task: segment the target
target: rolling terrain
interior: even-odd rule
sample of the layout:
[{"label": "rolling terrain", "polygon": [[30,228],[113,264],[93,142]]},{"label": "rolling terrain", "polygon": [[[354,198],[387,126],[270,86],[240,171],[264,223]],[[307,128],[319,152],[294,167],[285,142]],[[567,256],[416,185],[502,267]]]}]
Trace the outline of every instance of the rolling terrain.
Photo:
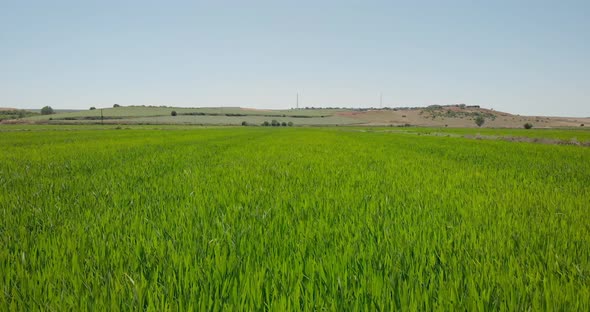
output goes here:
[{"label": "rolling terrain", "polygon": [[[135,106],[64,112],[57,110],[56,114],[28,116],[23,118],[0,121],[4,123],[59,124],[169,124],[192,125],[241,125],[245,123],[251,126],[256,126],[274,120],[300,126],[409,126],[432,127],[477,127],[474,121],[479,115],[485,119],[484,128],[520,128],[527,122],[537,128],[572,127],[582,127],[590,124],[590,118],[531,116],[523,116],[462,104],[460,105],[434,105],[427,107],[371,109],[317,109],[313,108],[284,110],[268,110],[231,107],[203,108],[186,108],[143,106]],[[174,111],[177,116],[171,116]]]}]

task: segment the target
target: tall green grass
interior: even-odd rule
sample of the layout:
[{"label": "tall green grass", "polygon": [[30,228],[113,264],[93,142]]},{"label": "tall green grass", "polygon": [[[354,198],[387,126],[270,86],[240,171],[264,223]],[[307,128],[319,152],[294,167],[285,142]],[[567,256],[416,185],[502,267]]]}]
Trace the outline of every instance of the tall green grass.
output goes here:
[{"label": "tall green grass", "polygon": [[465,136],[472,136],[476,135],[489,136],[503,138],[511,138],[509,137],[524,138],[553,139],[554,140],[573,140],[581,142],[590,142],[590,127],[581,127],[573,129],[546,129],[538,128],[528,129],[520,128],[516,129],[502,128],[417,128],[410,127],[402,128],[393,128],[381,128],[379,129],[401,132],[407,132],[425,134],[445,134]]},{"label": "tall green grass", "polygon": [[169,130],[41,131],[0,133],[0,310],[151,310],[364,310],[543,310],[586,311],[590,309],[590,148],[476,140],[447,137],[411,136],[397,133],[341,131],[330,129],[222,128],[218,129]]}]

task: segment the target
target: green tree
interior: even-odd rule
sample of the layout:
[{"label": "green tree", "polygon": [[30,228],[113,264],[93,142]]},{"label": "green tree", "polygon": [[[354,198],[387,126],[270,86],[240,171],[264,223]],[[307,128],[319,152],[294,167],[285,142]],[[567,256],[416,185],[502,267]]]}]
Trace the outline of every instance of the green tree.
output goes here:
[{"label": "green tree", "polygon": [[47,115],[54,114],[54,110],[50,106],[46,106],[41,109],[41,114],[43,115]]},{"label": "green tree", "polygon": [[478,127],[481,127],[485,122],[485,118],[481,116],[477,116],[475,119],[475,122]]}]

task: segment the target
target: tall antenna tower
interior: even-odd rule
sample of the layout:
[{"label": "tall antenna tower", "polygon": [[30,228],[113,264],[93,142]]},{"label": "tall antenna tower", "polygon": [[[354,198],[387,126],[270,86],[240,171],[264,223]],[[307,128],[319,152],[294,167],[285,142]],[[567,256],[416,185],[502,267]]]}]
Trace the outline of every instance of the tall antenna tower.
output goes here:
[{"label": "tall antenna tower", "polygon": [[296,96],[296,108],[298,111],[299,107],[299,93],[297,93]]},{"label": "tall antenna tower", "polygon": [[383,108],[383,102],[382,104],[383,100],[383,96],[381,92],[380,94],[380,108]]}]

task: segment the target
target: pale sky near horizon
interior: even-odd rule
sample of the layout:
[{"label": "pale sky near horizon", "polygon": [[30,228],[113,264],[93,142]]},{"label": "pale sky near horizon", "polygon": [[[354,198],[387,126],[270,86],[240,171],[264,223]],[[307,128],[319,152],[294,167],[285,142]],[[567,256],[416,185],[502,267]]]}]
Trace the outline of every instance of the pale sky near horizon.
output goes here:
[{"label": "pale sky near horizon", "polygon": [[34,1],[0,1],[0,107],[37,108],[50,104],[54,109],[110,107],[115,103],[123,105],[214,106],[235,106],[265,108],[290,108],[295,106],[295,95],[300,94],[300,106],[379,107],[379,94],[383,92],[383,106],[391,107],[465,103],[517,114],[590,117],[590,1],[505,1],[345,1],[153,1],[125,0],[84,1],[76,0]]}]

